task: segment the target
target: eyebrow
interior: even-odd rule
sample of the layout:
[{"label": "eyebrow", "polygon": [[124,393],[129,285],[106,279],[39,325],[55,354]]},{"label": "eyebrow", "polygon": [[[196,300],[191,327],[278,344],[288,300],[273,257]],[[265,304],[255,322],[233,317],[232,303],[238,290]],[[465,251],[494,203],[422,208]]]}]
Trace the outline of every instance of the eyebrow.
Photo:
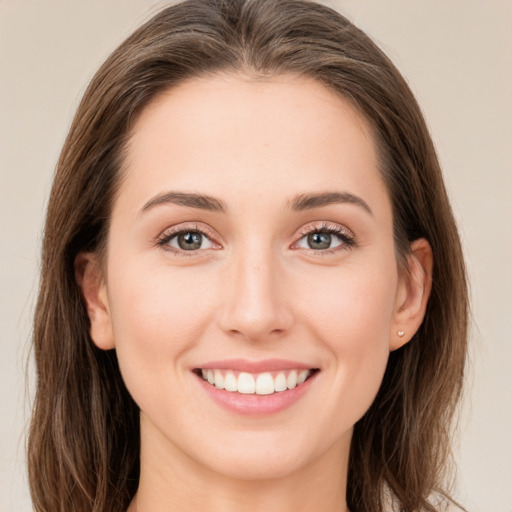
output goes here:
[{"label": "eyebrow", "polygon": [[174,204],[209,211],[226,213],[227,208],[224,202],[216,198],[207,195],[195,193],[173,192],[167,192],[156,196],[151,199],[145,204],[141,210],[141,214],[158,205],[167,204]]},{"label": "eyebrow", "polygon": [[[214,197],[197,193],[189,193],[172,191],[160,194],[152,198],[145,204],[141,210],[141,214],[151,209],[156,206],[166,204],[174,204],[208,211],[226,213],[228,208],[223,201]],[[362,208],[371,215],[373,215],[372,210],[362,198],[347,192],[322,192],[324,193],[304,194],[300,194],[288,203],[293,211],[303,211],[322,207],[334,204],[351,204],[356,205]]]},{"label": "eyebrow", "polygon": [[302,211],[327,206],[333,204],[352,204],[362,208],[371,215],[374,215],[368,204],[360,197],[347,192],[322,192],[324,193],[308,194],[302,194],[295,197],[291,202],[291,208],[295,211]]}]

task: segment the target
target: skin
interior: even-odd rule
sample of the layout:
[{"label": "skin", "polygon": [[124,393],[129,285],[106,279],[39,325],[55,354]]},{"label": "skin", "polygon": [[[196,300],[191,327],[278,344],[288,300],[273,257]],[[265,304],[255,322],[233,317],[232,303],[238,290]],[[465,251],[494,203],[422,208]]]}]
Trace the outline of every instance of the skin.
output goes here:
[{"label": "skin", "polygon": [[[123,177],[113,208],[106,259],[100,262],[95,254],[84,253],[77,259],[78,278],[87,304],[93,341],[102,349],[116,348],[124,380],[141,411],[141,479],[131,511],[299,511],[344,511],[348,456],[353,426],[371,405],[380,385],[390,351],[408,342],[422,321],[429,292],[433,256],[425,239],[414,242],[409,260],[410,274],[398,270],[393,242],[392,212],[388,193],[379,173],[372,135],[367,122],[345,101],[314,80],[285,76],[255,80],[233,75],[218,75],[189,81],[160,95],[143,111],[132,130]],[[320,371],[306,393],[295,404],[278,413],[256,417],[244,416],[225,410],[207,396],[191,369],[207,361],[242,357],[249,360],[280,358],[303,362]],[[227,212],[211,211],[165,202],[143,207],[169,191],[205,194],[224,202]],[[341,202],[301,211],[289,207],[298,195],[340,191],[362,199],[372,213],[360,204]],[[202,249],[187,252],[171,241],[178,253],[158,241],[172,228],[206,231]],[[304,233],[317,231],[325,226],[341,228],[353,237],[353,246],[332,235],[332,250],[313,250]]]}]

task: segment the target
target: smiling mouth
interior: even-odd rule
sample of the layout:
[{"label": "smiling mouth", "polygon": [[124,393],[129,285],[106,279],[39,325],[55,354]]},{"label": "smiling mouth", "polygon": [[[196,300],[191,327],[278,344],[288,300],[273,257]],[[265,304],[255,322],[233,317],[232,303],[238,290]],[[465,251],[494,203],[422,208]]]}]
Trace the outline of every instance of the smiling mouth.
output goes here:
[{"label": "smiling mouth", "polygon": [[302,369],[294,369],[269,372],[264,372],[256,374],[218,369],[205,369],[197,368],[193,372],[214,387],[229,392],[250,395],[269,395],[293,389],[301,385],[320,369],[315,368],[306,370]]}]

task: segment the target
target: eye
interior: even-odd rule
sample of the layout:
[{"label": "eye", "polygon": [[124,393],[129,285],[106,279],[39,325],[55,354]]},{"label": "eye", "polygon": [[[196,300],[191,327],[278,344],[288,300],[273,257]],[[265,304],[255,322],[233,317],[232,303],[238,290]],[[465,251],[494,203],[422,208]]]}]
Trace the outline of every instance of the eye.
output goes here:
[{"label": "eye", "polygon": [[173,236],[167,243],[171,246],[179,249],[188,251],[201,249],[210,248],[212,245],[211,241],[202,233],[197,231],[186,231],[184,232],[180,232]]},{"label": "eye", "polygon": [[309,249],[327,253],[351,247],[355,244],[354,236],[350,231],[340,226],[328,226],[324,225],[321,227],[315,227],[299,232],[302,236],[291,248]]},{"label": "eye", "polygon": [[192,253],[196,251],[208,249],[218,248],[219,246],[213,242],[208,235],[201,230],[196,228],[197,229],[184,229],[169,231],[165,232],[158,241],[158,245],[175,253],[179,253],[183,254],[187,252]]},{"label": "eye", "polygon": [[315,232],[309,234],[301,239],[298,245],[303,248],[308,248],[318,250],[330,249],[331,248],[336,247],[342,244],[341,240],[330,233],[326,232]]}]

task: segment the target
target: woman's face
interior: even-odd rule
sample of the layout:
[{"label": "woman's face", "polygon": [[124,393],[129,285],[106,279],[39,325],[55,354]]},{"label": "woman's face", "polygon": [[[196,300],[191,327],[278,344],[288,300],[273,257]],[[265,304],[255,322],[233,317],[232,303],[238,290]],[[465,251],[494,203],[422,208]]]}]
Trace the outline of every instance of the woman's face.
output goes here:
[{"label": "woman's face", "polygon": [[397,342],[397,315],[405,294],[395,258],[390,200],[378,170],[373,138],[366,121],[346,102],[313,80],[285,75],[256,81],[228,74],[189,81],[159,96],[142,112],[133,129],[124,168],[124,177],[113,208],[103,282],[99,295],[105,316],[92,316],[92,337],[101,348],[115,347],[126,386],[141,410],[142,453],[231,476],[259,479],[285,475],[330,457],[339,465],[340,457],[347,459],[352,427],[368,409],[379,388],[390,350]]}]

